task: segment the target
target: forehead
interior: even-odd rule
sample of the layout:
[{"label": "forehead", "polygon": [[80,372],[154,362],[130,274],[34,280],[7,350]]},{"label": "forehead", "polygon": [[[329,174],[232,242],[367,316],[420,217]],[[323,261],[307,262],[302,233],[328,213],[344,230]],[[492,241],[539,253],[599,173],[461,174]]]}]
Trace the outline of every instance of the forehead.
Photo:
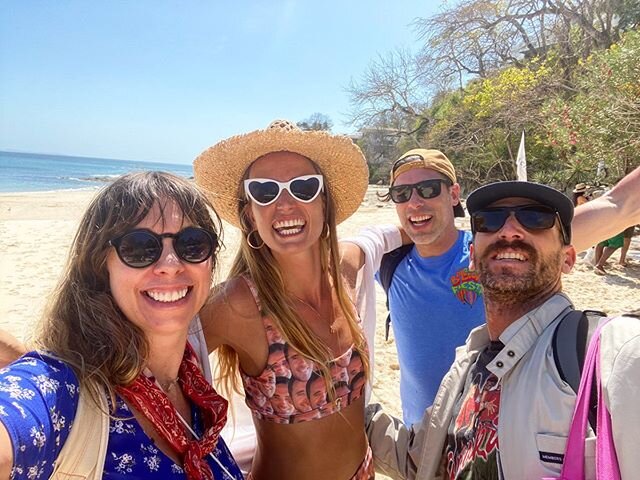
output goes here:
[{"label": "forehead", "polygon": [[313,174],[318,173],[313,163],[307,158],[297,153],[284,151],[282,152],[272,152],[257,159],[249,168],[249,174],[248,178],[268,178],[283,181],[287,181],[297,176]]},{"label": "forehead", "polygon": [[170,199],[160,199],[156,202],[155,202],[144,218],[135,226],[138,228],[147,228],[153,230],[158,228],[161,229],[165,226],[173,227],[180,226],[185,222],[189,223],[188,218],[186,220],[183,212],[175,201]]},{"label": "forehead", "polygon": [[446,177],[440,173],[428,168],[417,167],[402,173],[398,176],[394,182],[394,185],[403,185],[416,183],[424,180],[437,179],[446,179]]},{"label": "forehead", "polygon": [[488,207],[516,206],[529,205],[541,205],[541,203],[536,201],[532,199],[521,197],[508,197],[499,200],[488,205]]}]

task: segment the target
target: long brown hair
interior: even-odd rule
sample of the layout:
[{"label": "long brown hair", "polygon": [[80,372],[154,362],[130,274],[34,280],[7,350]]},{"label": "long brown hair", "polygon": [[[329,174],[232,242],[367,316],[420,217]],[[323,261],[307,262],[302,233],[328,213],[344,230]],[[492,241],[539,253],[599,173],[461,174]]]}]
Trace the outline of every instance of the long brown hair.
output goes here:
[{"label": "long brown hair", "polygon": [[[97,194],[83,216],[71,247],[65,271],[50,299],[36,335],[36,345],[70,364],[75,371],[81,384],[88,387],[91,395],[95,397],[102,388],[113,396],[113,386],[129,384],[141,371],[147,361],[149,346],[143,332],[126,318],[116,303],[110,291],[107,257],[110,240],[129,230],[142,221],[156,204],[162,210],[168,202],[174,202],[182,212],[183,218],[219,237],[221,233],[220,221],[206,197],[190,182],[172,174],[161,172],[141,172],[122,176]],[[217,249],[212,256],[212,268],[216,263]]]},{"label": "long brown hair", "polygon": [[[262,307],[261,314],[270,317],[287,342],[297,350],[306,358],[318,364],[327,384],[327,390],[333,398],[335,394],[328,363],[336,357],[326,343],[320,339],[300,317],[296,312],[294,299],[287,293],[283,276],[277,261],[270,250],[266,245],[258,249],[253,249],[243,240],[230,269],[229,278],[247,274],[256,286]],[[361,355],[364,368],[368,378],[369,364],[365,338],[356,316],[355,307],[347,292],[341,275],[335,216],[335,206],[329,183],[325,181],[325,223],[320,240],[320,250],[322,271],[323,275],[330,275],[340,308],[345,316],[353,339],[354,347]],[[217,376],[227,393],[239,389],[238,376],[238,355],[232,348],[223,345],[216,350],[218,357]],[[238,204],[242,235],[245,239],[253,229],[247,213],[249,206],[248,201],[244,200]],[[243,181],[249,176],[250,166],[240,183],[238,198],[244,198]],[[322,175],[320,168],[310,160],[317,172]]]}]

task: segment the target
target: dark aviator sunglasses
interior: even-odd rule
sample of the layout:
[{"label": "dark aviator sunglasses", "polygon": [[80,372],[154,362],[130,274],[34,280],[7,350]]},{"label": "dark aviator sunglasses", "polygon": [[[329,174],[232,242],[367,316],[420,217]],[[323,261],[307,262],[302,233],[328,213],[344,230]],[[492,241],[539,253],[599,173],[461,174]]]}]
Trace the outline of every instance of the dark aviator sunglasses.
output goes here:
[{"label": "dark aviator sunglasses", "polygon": [[478,232],[485,233],[494,233],[500,230],[504,225],[512,212],[517,221],[525,228],[532,231],[551,229],[554,225],[557,218],[561,227],[564,244],[569,244],[568,236],[562,223],[558,212],[553,208],[543,205],[524,205],[522,206],[515,206],[495,207],[487,208],[477,211],[471,215],[471,227],[474,234]]},{"label": "dark aviator sunglasses", "polygon": [[164,238],[171,238],[173,242],[173,248],[179,258],[186,262],[195,264],[204,262],[212,255],[218,244],[217,234],[198,227],[188,227],[174,234],[169,233],[157,234],[147,229],[135,229],[127,232],[120,236],[110,240],[108,244],[114,247],[119,258],[126,265],[132,268],[146,268],[159,260],[162,254]]},{"label": "dark aviator sunglasses", "polygon": [[395,203],[404,203],[410,200],[413,190],[415,189],[419,196],[425,199],[430,199],[439,196],[442,190],[442,184],[451,185],[451,183],[443,179],[429,179],[412,184],[394,185],[389,188],[389,193],[391,200]]}]

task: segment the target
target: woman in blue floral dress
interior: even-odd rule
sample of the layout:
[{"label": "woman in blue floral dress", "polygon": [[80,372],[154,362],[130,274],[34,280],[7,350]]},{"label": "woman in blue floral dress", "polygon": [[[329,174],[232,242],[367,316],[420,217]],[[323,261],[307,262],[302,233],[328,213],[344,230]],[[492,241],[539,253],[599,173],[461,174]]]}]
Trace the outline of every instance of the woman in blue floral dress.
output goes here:
[{"label": "woman in blue floral dress", "polygon": [[227,402],[211,387],[206,354],[197,314],[209,295],[219,242],[220,220],[211,218],[209,202],[189,182],[169,174],[150,172],[125,175],[99,193],[85,213],[73,243],[68,266],[52,299],[37,336],[38,351],[30,352],[0,371],[0,478],[32,479],[72,473],[84,478],[242,479],[241,473],[219,433],[226,421]]}]

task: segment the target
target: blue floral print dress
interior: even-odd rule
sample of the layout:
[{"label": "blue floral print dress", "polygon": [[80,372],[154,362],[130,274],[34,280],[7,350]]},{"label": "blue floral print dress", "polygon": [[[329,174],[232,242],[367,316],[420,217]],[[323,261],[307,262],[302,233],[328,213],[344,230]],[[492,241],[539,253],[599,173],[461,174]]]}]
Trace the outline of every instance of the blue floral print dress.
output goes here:
[{"label": "blue floral print dress", "polygon": [[[11,479],[47,479],[52,474],[56,459],[69,435],[78,405],[79,383],[72,369],[64,362],[39,353],[31,352],[0,371],[0,420],[5,426],[13,444],[14,462]],[[104,469],[104,479],[149,478],[185,479],[184,470],[155,446],[120,397],[116,397],[116,410],[110,421],[107,453]],[[216,480],[240,480],[243,476],[221,436],[213,454],[231,475],[227,475],[209,455],[207,459]],[[192,422],[198,435],[202,434],[202,422],[197,408],[192,408],[193,414]]]}]

